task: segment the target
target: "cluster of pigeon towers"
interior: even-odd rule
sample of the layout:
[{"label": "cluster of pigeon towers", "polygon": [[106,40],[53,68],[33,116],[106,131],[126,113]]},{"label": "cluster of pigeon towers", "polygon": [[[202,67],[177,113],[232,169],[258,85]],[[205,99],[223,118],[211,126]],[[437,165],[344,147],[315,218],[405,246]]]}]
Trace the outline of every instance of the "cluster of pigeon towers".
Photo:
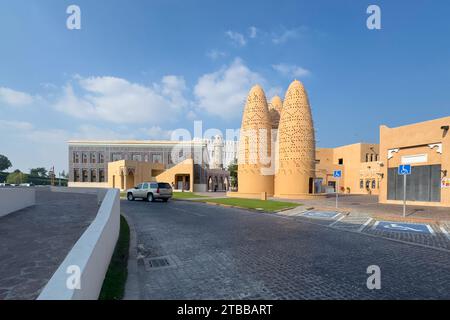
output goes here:
[{"label": "cluster of pigeon towers", "polygon": [[234,195],[244,197],[250,197],[273,196],[283,198],[299,199],[305,198],[314,193],[315,163],[315,139],[313,122],[311,110],[307,94],[302,83],[296,80],[290,84],[283,102],[279,96],[275,96],[268,105],[263,89],[258,85],[254,86],[249,92],[243,114],[239,149],[238,182],[238,192]]}]

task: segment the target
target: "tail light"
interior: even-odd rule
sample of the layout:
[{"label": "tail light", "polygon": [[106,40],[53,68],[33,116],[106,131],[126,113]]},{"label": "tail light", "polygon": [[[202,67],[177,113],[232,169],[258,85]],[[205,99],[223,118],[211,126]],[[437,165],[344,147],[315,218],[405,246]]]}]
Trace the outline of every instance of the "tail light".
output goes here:
[{"label": "tail light", "polygon": [[160,190],[158,186],[156,193],[160,193]]}]

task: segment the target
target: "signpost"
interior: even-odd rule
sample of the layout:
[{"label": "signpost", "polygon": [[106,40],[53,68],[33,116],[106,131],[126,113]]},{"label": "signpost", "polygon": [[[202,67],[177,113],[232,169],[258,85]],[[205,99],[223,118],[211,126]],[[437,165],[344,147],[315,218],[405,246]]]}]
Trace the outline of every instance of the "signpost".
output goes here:
[{"label": "signpost", "polygon": [[398,175],[403,175],[404,177],[404,192],[403,197],[404,195],[403,206],[403,216],[405,219],[406,215],[406,191],[407,175],[410,175],[411,173],[411,165],[407,164],[408,165],[400,165],[398,168]]},{"label": "signpost", "polygon": [[336,180],[336,208],[338,208],[338,201],[339,185],[339,180],[342,176],[342,171],[340,170],[336,170],[333,172],[333,176]]}]

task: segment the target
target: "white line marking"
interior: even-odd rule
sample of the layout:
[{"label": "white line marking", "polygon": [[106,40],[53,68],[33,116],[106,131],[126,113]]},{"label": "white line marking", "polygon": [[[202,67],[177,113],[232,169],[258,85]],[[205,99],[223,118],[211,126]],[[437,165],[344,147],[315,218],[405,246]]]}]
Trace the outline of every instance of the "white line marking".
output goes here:
[{"label": "white line marking", "polygon": [[356,231],[358,232],[362,232],[363,229],[368,226],[373,219],[374,218],[370,218]]},{"label": "white line marking", "polygon": [[430,225],[426,224],[426,226],[431,234],[434,235],[435,233],[433,229]]},{"label": "white line marking", "polygon": [[193,212],[183,209],[175,207],[172,208],[172,209],[180,211],[184,213],[192,214],[200,217],[205,217],[205,215],[194,212]]},{"label": "white line marking", "polygon": [[372,227],[372,228],[370,229],[375,230],[378,225],[380,222],[381,221],[376,221]]},{"label": "white line marking", "polygon": [[449,241],[450,239],[450,235],[447,230],[446,230],[444,226],[440,226],[440,229],[444,235],[448,238]]},{"label": "white line marking", "polygon": [[332,227],[333,226],[340,221],[345,218],[345,215],[343,215],[343,216],[339,218],[339,219],[335,221],[331,224],[328,226]]}]

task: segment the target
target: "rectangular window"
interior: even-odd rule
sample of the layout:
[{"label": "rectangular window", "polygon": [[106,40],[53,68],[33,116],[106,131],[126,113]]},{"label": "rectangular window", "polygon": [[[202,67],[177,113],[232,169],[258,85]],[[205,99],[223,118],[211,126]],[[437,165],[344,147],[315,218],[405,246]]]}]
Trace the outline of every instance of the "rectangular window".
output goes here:
[{"label": "rectangular window", "polygon": [[338,159],[338,163],[339,165],[343,165],[344,164],[344,160],[345,159],[342,158]]},{"label": "rectangular window", "polygon": [[162,163],[162,155],[160,154],[153,154],[152,157],[152,162],[155,163]]},{"label": "rectangular window", "polygon": [[104,154],[103,153],[99,153],[99,163],[104,163]]},{"label": "rectangular window", "polygon": [[105,182],[105,174],[103,169],[99,169],[99,182]]},{"label": "rectangular window", "polygon": [[138,162],[142,161],[142,156],[139,154],[133,154],[132,156],[132,160],[135,161],[140,161]]},{"label": "rectangular window", "polygon": [[122,154],[118,153],[113,153],[112,155],[112,159],[113,163],[114,161],[118,161],[122,160]]}]

